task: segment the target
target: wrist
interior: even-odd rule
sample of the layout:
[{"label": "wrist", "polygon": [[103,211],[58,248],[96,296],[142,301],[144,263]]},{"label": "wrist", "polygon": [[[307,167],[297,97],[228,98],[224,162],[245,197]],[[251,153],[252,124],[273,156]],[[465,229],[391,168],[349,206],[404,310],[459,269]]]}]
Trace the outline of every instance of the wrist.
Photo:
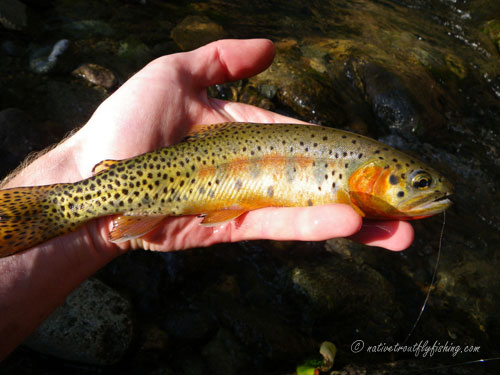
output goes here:
[{"label": "wrist", "polygon": [[59,143],[56,147],[50,147],[36,154],[25,159],[25,161],[4,180],[4,183],[0,184],[0,189],[4,189],[16,187],[27,186],[47,185],[55,183],[72,182],[81,179],[78,172],[75,156],[80,148],[78,137],[74,135]]}]

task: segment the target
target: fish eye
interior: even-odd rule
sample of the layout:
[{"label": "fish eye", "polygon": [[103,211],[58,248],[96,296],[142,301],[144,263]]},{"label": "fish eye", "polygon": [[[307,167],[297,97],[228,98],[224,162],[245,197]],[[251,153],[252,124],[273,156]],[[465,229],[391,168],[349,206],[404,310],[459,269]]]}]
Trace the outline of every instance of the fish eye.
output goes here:
[{"label": "fish eye", "polygon": [[432,182],[432,178],[427,172],[420,170],[414,172],[412,177],[411,178],[411,186],[420,190],[422,190],[426,189],[430,186]]}]

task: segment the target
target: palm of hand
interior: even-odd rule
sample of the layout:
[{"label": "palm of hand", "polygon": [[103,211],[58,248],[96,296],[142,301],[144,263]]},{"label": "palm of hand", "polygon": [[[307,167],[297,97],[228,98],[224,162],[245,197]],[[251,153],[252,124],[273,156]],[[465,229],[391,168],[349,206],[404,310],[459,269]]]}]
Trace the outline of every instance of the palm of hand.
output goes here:
[{"label": "palm of hand", "polygon": [[[225,102],[207,97],[206,90],[208,86],[257,74],[270,64],[274,55],[272,44],[265,40],[251,41],[221,41],[188,53],[165,56],[154,61],[130,79],[99,107],[88,123],[74,136],[80,146],[74,157],[76,161],[75,180],[89,177],[93,166],[103,159],[126,159],[179,141],[193,124],[206,124],[231,121],[270,122],[299,122],[289,118],[245,104]],[[361,225],[361,219],[350,207],[343,205],[332,205],[323,207],[299,208],[270,208],[253,211],[242,217],[219,228],[207,228],[198,225],[200,220],[194,217],[167,218],[151,233],[141,238],[119,245],[123,249],[140,247],[155,250],[167,250],[206,246],[214,243],[262,238],[289,240],[322,240],[335,237],[352,235],[358,231]],[[406,248],[413,239],[411,227],[406,223],[387,222],[381,229],[386,232],[385,238],[376,238],[372,235],[359,237],[363,242],[379,241],[378,245],[395,249]],[[112,218],[103,218],[89,224],[90,233],[94,238],[93,242],[105,247],[112,246],[107,240]],[[370,231],[380,233],[380,224]]]}]

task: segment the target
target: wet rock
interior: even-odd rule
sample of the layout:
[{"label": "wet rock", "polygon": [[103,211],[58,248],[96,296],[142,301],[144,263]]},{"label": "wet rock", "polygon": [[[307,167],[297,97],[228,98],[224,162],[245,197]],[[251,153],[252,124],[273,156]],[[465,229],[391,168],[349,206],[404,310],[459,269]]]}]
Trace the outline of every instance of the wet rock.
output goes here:
[{"label": "wet rock", "polygon": [[137,337],[136,343],[137,351],[135,354],[135,360],[141,363],[149,364],[158,362],[167,355],[171,338],[165,331],[155,325],[148,324],[146,325],[136,327]]},{"label": "wet rock", "polygon": [[143,66],[153,59],[153,53],[149,47],[146,44],[132,38],[120,42],[118,47],[117,54],[119,57],[125,60],[129,60],[128,63],[130,65],[132,64],[138,68]]},{"label": "wet rock", "polygon": [[[289,312],[283,311],[281,307],[276,306],[275,311],[268,311],[265,301],[272,301],[279,292],[280,287],[269,280],[265,281],[251,271],[245,271],[245,277],[225,275],[218,282],[211,285],[205,290],[202,300],[208,302],[212,306],[218,322],[232,333],[248,351],[249,347],[253,353],[253,361],[260,363],[268,362],[281,363],[286,362],[290,358],[297,357],[315,347],[315,342],[302,333],[298,328],[289,324]],[[244,284],[244,295],[241,289],[240,284]],[[272,289],[263,290],[265,284]]]},{"label": "wet rock", "polygon": [[176,357],[174,362],[176,367],[180,370],[182,374],[187,375],[206,375],[210,374],[206,364],[201,355],[201,353],[194,353],[190,350],[186,348],[180,351],[180,352]]},{"label": "wet rock", "polygon": [[17,0],[3,0],[0,3],[0,24],[7,29],[18,30],[25,28],[27,21],[26,6],[21,2]]},{"label": "wet rock", "polygon": [[[364,339],[372,341],[378,340],[382,337],[387,340],[395,339],[398,329],[398,319],[402,317],[395,299],[395,291],[389,282],[378,272],[367,264],[360,258],[355,261],[349,259],[352,246],[347,245],[344,241],[330,240],[327,246],[334,249],[329,250],[344,254],[349,254],[346,259],[336,256],[323,255],[295,263],[290,275],[292,283],[292,288],[297,292],[296,303],[309,313],[321,327],[322,333],[334,335],[344,342],[354,339],[352,327],[356,327],[359,332],[365,335]],[[348,320],[349,329],[345,329]]]},{"label": "wet rock", "polygon": [[498,50],[500,50],[500,22],[494,19],[487,22],[486,22],[484,26],[482,31],[486,34],[495,45]]},{"label": "wet rock", "polygon": [[[326,73],[327,67],[326,53],[319,51],[311,51],[315,48],[306,49],[305,54],[297,40],[289,39],[276,43],[277,54],[274,61],[270,68],[249,80],[253,86],[263,88],[276,87],[275,94],[272,89],[269,93],[281,107],[287,107],[293,111],[290,115],[321,124],[330,124],[341,127],[347,124],[349,118],[341,107],[342,98],[335,93],[334,82],[331,77],[335,73]],[[322,63],[324,67],[319,68]]]},{"label": "wet rock", "polygon": [[216,85],[208,88],[207,92],[209,96],[223,100],[236,101],[256,106],[268,110],[274,110],[275,106],[270,97],[276,95],[276,88],[273,92],[272,86],[268,85],[264,88],[265,92],[261,93],[261,89],[250,84],[244,84],[240,81],[237,82],[234,82]]},{"label": "wet rock", "polygon": [[173,336],[182,341],[199,341],[207,338],[214,329],[215,323],[212,317],[207,313],[203,311],[198,311],[178,310],[167,314],[165,317],[164,324],[165,329]]},{"label": "wet rock", "polygon": [[219,39],[223,39],[226,35],[226,34],[222,27],[205,16],[189,16],[172,29],[171,34],[172,38],[181,49],[185,51],[192,50]]},{"label": "wet rock", "polygon": [[[127,290],[130,294],[136,308],[143,313],[153,315],[161,308],[164,297],[162,294],[168,292],[168,267],[175,268],[175,259],[170,262],[164,261],[163,254],[150,252],[138,251],[125,254],[116,259],[100,271],[100,276],[110,285],[120,290]],[[168,258],[168,253],[164,255]]]},{"label": "wet rock", "polygon": [[242,346],[228,330],[220,329],[216,335],[202,350],[202,354],[210,369],[212,375],[234,375],[244,373],[246,368],[250,366],[250,358]]},{"label": "wet rock", "polygon": [[103,67],[97,64],[87,63],[89,64],[84,64],[79,67],[72,72],[73,75],[80,77],[85,80],[93,84],[109,89],[116,85],[116,79],[114,75],[110,70]]},{"label": "wet rock", "polygon": [[56,64],[59,57],[68,49],[69,43],[68,39],[62,39],[57,42],[51,47],[46,47],[40,48],[35,50],[30,57],[29,63],[30,67],[33,72],[42,74],[47,73],[53,69]]},{"label": "wet rock", "polygon": [[0,112],[0,160],[2,160],[0,167],[0,176],[3,176],[18,166],[25,158],[29,154],[35,151],[39,151],[48,146],[57,140],[55,136],[42,127],[43,126],[32,119],[27,113],[15,108],[9,108]]},{"label": "wet rock", "polygon": [[61,306],[40,326],[38,330],[27,339],[24,344],[34,350],[68,360],[90,364],[105,365],[117,362],[123,355],[128,348],[132,339],[133,327],[131,306],[129,301],[103,283],[95,279],[89,279],[67,297],[65,303]]},{"label": "wet rock", "polygon": [[374,64],[364,64],[363,69],[364,87],[367,99],[371,106],[374,114],[382,126],[387,127],[389,132],[396,132],[410,135],[417,131],[420,120],[420,112],[416,105],[416,102],[401,80],[394,74]]}]

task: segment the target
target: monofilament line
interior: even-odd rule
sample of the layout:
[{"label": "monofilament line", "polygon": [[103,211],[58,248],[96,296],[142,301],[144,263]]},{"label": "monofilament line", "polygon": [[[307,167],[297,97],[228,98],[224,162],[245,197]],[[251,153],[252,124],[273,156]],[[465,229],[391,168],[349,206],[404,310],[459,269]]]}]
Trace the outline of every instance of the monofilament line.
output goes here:
[{"label": "monofilament line", "polygon": [[427,305],[428,300],[430,296],[431,291],[434,285],[436,277],[440,259],[443,238],[445,225],[445,210],[443,213],[443,221],[439,241],[438,248],[437,257],[430,285],[429,287],[424,301],[418,316],[413,325],[402,344],[403,346],[408,341],[410,337],[413,333]]}]

